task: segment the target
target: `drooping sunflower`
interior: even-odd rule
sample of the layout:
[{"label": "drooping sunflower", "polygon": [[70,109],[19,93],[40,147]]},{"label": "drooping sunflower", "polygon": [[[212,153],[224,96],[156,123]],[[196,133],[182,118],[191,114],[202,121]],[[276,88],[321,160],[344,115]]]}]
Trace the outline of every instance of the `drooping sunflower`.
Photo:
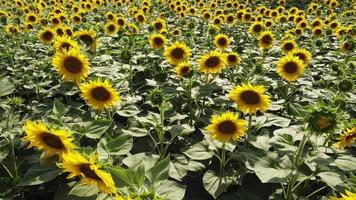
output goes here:
[{"label": "drooping sunflower", "polygon": [[54,44],[56,51],[61,51],[59,52],[68,51],[72,48],[75,48],[80,49],[80,48],[77,42],[66,36],[62,36],[57,38]]},{"label": "drooping sunflower", "polygon": [[164,54],[167,60],[170,64],[176,65],[181,62],[187,60],[188,60],[191,55],[191,51],[190,49],[185,43],[177,41],[169,46],[170,47],[165,48]]},{"label": "drooping sunflower", "polygon": [[237,65],[241,63],[241,58],[238,53],[233,52],[229,52],[228,54],[227,52],[227,62],[228,66],[233,66]]},{"label": "drooping sunflower", "polygon": [[66,154],[73,150],[76,146],[73,142],[73,138],[70,132],[65,130],[60,130],[50,129],[41,121],[33,121],[29,120],[24,124],[24,129],[26,136],[22,140],[30,142],[28,148],[35,147],[41,150],[44,150],[45,157],[51,157],[58,154],[61,158],[65,153]]},{"label": "drooping sunflower", "polygon": [[258,34],[262,31],[264,30],[264,26],[262,22],[257,21],[253,23],[250,27],[250,32],[254,34]]},{"label": "drooping sunflower", "polygon": [[344,148],[351,147],[352,145],[356,140],[356,127],[352,127],[354,128],[349,128],[344,130],[339,136],[337,139],[339,141],[335,144],[340,148],[342,149]]},{"label": "drooping sunflower", "polygon": [[56,36],[56,33],[51,28],[47,27],[45,28],[44,29],[40,31],[39,30],[38,37],[40,40],[42,42],[46,44],[51,44],[54,40]]},{"label": "drooping sunflower", "polygon": [[224,53],[214,50],[216,51],[212,51],[202,56],[198,61],[200,66],[199,70],[203,72],[205,74],[216,74],[221,72],[227,65],[226,53],[225,55]]},{"label": "drooping sunflower", "polygon": [[83,83],[80,87],[80,89],[82,93],[81,95],[88,105],[96,110],[101,111],[103,111],[112,107],[117,103],[120,101],[120,96],[119,92],[116,91],[109,82],[110,81],[106,80],[96,79],[98,80],[93,80],[88,83]]},{"label": "drooping sunflower", "polygon": [[310,52],[306,49],[301,48],[298,48],[294,49],[291,53],[292,55],[297,57],[301,60],[302,60],[304,64],[308,64],[310,61],[312,56]]},{"label": "drooping sunflower", "polygon": [[68,50],[57,51],[53,58],[52,63],[59,75],[61,75],[64,80],[71,80],[77,83],[81,82],[83,80],[87,77],[88,74],[90,69],[89,62],[88,58],[85,55],[81,54],[80,50],[75,48],[72,48],[67,51]]},{"label": "drooping sunflower", "polygon": [[246,83],[248,84],[244,84],[236,86],[235,88],[230,91],[229,96],[237,105],[238,108],[244,112],[249,114],[253,114],[257,112],[258,110],[262,112],[264,112],[270,107],[271,103],[270,97],[267,93],[266,95],[266,90],[264,86],[260,85],[253,86],[251,83]]},{"label": "drooping sunflower", "polygon": [[258,40],[260,48],[264,49],[268,49],[272,47],[274,39],[274,34],[270,31],[264,31],[260,33]]},{"label": "drooping sunflower", "polygon": [[180,77],[187,77],[191,76],[192,72],[192,68],[190,63],[188,62],[182,62],[178,64],[175,68],[175,73]]},{"label": "drooping sunflower", "polygon": [[220,49],[224,49],[228,48],[231,42],[231,40],[227,35],[223,34],[217,34],[214,38],[214,43],[216,47]]},{"label": "drooping sunflower", "polygon": [[116,35],[119,29],[119,27],[115,22],[109,21],[111,22],[106,23],[104,28],[105,30],[105,32],[106,34],[111,36]]},{"label": "drooping sunflower", "polygon": [[295,81],[303,74],[305,66],[302,60],[297,57],[290,54],[281,58],[278,62],[277,67],[277,71],[280,76],[284,79],[290,82],[293,81]]},{"label": "drooping sunflower", "polygon": [[296,47],[297,49],[297,45],[295,41],[293,40],[286,40],[282,42],[280,48],[281,46],[282,51],[285,53],[286,53],[293,51]]},{"label": "drooping sunflower", "polygon": [[246,135],[247,127],[247,121],[243,119],[239,119],[238,115],[237,115],[230,111],[228,111],[220,115],[216,115],[212,117],[210,123],[207,127],[207,129],[213,138],[222,142],[226,142],[239,140],[240,139]]},{"label": "drooping sunflower", "polygon": [[82,183],[89,185],[96,185],[99,191],[110,195],[116,193],[116,189],[115,184],[111,175],[111,174],[101,169],[101,165],[97,163],[98,156],[92,156],[88,159],[79,153],[77,152],[71,152],[73,153],[67,154],[63,157],[63,162],[59,164],[63,171],[70,173],[66,179],[70,179],[76,177],[80,177]]},{"label": "drooping sunflower", "polygon": [[78,31],[74,33],[74,37],[78,38],[79,40],[83,42],[90,51],[92,51],[96,49],[98,44],[97,39],[96,32],[92,30],[81,30],[83,31]]},{"label": "drooping sunflower", "polygon": [[164,46],[167,42],[167,40],[164,35],[160,34],[152,34],[150,37],[149,42],[150,46],[155,49],[160,49],[164,47]]}]

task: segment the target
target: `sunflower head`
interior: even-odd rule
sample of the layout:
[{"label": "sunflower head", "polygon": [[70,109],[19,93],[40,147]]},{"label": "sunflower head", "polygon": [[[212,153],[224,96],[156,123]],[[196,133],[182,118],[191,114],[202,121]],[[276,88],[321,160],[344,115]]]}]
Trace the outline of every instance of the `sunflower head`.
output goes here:
[{"label": "sunflower head", "polygon": [[177,65],[177,64],[186,60],[188,60],[191,55],[191,51],[190,49],[185,43],[177,41],[170,46],[166,48],[165,49],[164,54],[169,63],[174,64],[172,65]]},{"label": "sunflower head", "polygon": [[352,40],[347,40],[343,42],[342,42],[340,46],[340,50],[345,53],[351,52],[354,48],[354,44]]},{"label": "sunflower head", "polygon": [[310,52],[311,51],[309,51],[305,49],[299,48],[295,49],[290,53],[294,56],[297,57],[301,60],[302,60],[304,64],[308,64],[310,61],[312,56]]},{"label": "sunflower head", "polygon": [[167,42],[167,40],[164,35],[160,34],[152,34],[150,37],[149,42],[150,46],[155,49],[160,49],[164,47],[164,46]]},{"label": "sunflower head", "polygon": [[297,49],[297,45],[295,41],[293,40],[286,40],[284,41],[283,41],[281,45],[281,50],[282,48],[283,52],[287,53],[293,51],[296,47]]},{"label": "sunflower head", "polygon": [[190,77],[192,75],[192,71],[191,64],[188,62],[183,62],[179,63],[175,68],[175,71],[178,76],[181,77]]},{"label": "sunflower head", "polygon": [[119,29],[119,26],[114,22],[109,22],[107,23],[106,23],[104,28],[105,30],[105,32],[106,34],[111,36],[116,35]]},{"label": "sunflower head", "polygon": [[78,31],[74,33],[74,37],[78,38],[80,41],[84,43],[87,48],[91,51],[95,50],[98,44],[97,43],[97,39],[95,31],[91,30],[81,30],[83,31]]},{"label": "sunflower head", "polygon": [[262,31],[259,36],[258,40],[260,48],[265,49],[270,49],[272,47],[274,39],[274,36],[272,32],[270,31]]},{"label": "sunflower head", "polygon": [[351,147],[356,140],[356,127],[354,126],[355,127],[345,129],[338,137],[337,140],[339,141],[336,143],[337,147],[338,147],[342,149]]},{"label": "sunflower head", "polygon": [[239,109],[244,112],[249,114],[253,114],[257,112],[258,110],[262,112],[266,111],[270,106],[271,104],[270,96],[266,94],[266,90],[264,86],[260,85],[253,86],[251,83],[246,83],[248,84],[243,84],[235,87],[235,88],[230,91],[229,96],[236,104]]},{"label": "sunflower head", "polygon": [[241,57],[239,56],[240,55],[234,52],[230,52],[229,54],[228,52],[226,57],[228,66],[235,66],[241,63]]},{"label": "sunflower head", "polygon": [[48,27],[44,28],[43,30],[39,31],[38,36],[38,37],[40,40],[42,42],[46,44],[51,44],[54,40],[56,36],[56,35],[55,31]]},{"label": "sunflower head", "polygon": [[323,29],[319,27],[315,27],[317,28],[313,28],[312,31],[313,36],[318,37],[322,36],[323,34]]},{"label": "sunflower head", "polygon": [[227,65],[226,54],[223,53],[219,51],[212,51],[202,56],[198,61],[200,66],[199,70],[203,72],[205,74],[213,74],[220,73]]},{"label": "sunflower head", "polygon": [[216,47],[220,49],[224,49],[228,48],[231,42],[230,38],[227,35],[223,34],[219,34],[214,37],[214,43]]},{"label": "sunflower head", "polygon": [[80,89],[82,93],[81,95],[88,105],[96,110],[100,112],[110,108],[120,101],[120,96],[119,92],[116,91],[109,82],[110,81],[106,80],[96,79],[98,80],[93,80],[87,83],[82,83],[84,84],[80,85]]},{"label": "sunflower head", "polygon": [[80,49],[80,48],[76,41],[66,36],[61,36],[63,37],[58,37],[55,42],[54,45],[56,49],[56,51],[62,52],[64,51],[68,51],[72,48]]},{"label": "sunflower head", "polygon": [[213,116],[210,122],[210,123],[207,127],[207,129],[213,138],[222,142],[226,142],[239,140],[240,139],[246,135],[247,127],[247,121],[242,119],[238,119],[240,118],[235,114],[232,112],[228,111],[220,115]]},{"label": "sunflower head", "polygon": [[250,32],[254,34],[258,34],[262,31],[264,30],[264,26],[263,23],[262,23],[258,21],[254,22],[250,27]]},{"label": "sunflower head", "polygon": [[306,121],[308,124],[308,129],[315,133],[319,134],[331,132],[337,127],[338,119],[336,110],[324,105],[319,105],[315,107],[310,109],[306,117]]},{"label": "sunflower head", "polygon": [[299,59],[299,57],[294,56],[290,54],[288,54],[288,55],[281,58],[278,62],[277,67],[277,71],[280,76],[284,79],[290,82],[293,81],[295,81],[303,74],[305,66],[302,60]]},{"label": "sunflower head", "polygon": [[164,19],[158,19],[152,22],[152,27],[155,29],[153,30],[160,31],[164,29],[166,29],[166,23]]},{"label": "sunflower head", "polygon": [[344,79],[340,81],[339,81],[338,85],[338,89],[342,92],[347,92],[352,91],[353,87],[354,86],[352,81],[349,79]]},{"label": "sunflower head", "polygon": [[158,88],[155,88],[150,92],[149,97],[150,100],[153,105],[159,106],[163,103],[165,96],[163,92]]}]

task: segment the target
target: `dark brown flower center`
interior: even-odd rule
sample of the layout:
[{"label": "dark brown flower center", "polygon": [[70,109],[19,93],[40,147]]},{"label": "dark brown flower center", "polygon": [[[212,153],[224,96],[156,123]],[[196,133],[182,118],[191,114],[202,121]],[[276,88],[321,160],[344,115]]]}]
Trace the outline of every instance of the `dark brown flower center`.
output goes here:
[{"label": "dark brown flower center", "polygon": [[97,175],[95,171],[90,168],[90,164],[83,164],[80,166],[80,170],[85,176],[86,177],[96,180],[101,181],[103,180]]},{"label": "dark brown flower center", "polygon": [[29,21],[33,22],[36,21],[36,17],[34,16],[29,16]]},{"label": "dark brown flower center", "polygon": [[294,49],[294,44],[292,43],[288,43],[290,42],[284,44],[284,48],[285,50],[290,51]]},{"label": "dark brown flower center", "polygon": [[111,95],[109,91],[105,88],[100,86],[100,87],[93,88],[91,91],[92,96],[97,100],[100,101],[106,101],[110,99]]},{"label": "dark brown flower center", "polygon": [[228,16],[227,18],[227,22],[229,22],[229,23],[233,22],[234,18],[233,16]]},{"label": "dark brown flower center", "polygon": [[70,43],[64,42],[62,43],[60,48],[63,49],[64,49],[68,51],[71,47],[72,49],[72,45]]},{"label": "dark brown flower center", "polygon": [[234,122],[233,122],[229,120],[225,120],[227,121],[220,122],[218,125],[218,129],[221,133],[226,134],[232,134],[236,132],[237,128]]},{"label": "dark brown flower center", "polygon": [[83,67],[83,63],[78,58],[73,56],[68,56],[70,57],[65,58],[64,63],[64,68],[71,73],[77,74],[75,73],[80,73]]},{"label": "dark brown flower center", "polygon": [[295,53],[295,57],[296,56],[301,60],[305,62],[307,60],[307,56],[303,53]]},{"label": "dark brown flower center", "polygon": [[227,41],[226,38],[219,38],[218,40],[218,44],[222,46],[223,46],[227,45]]},{"label": "dark brown flower center", "polygon": [[260,102],[260,98],[259,94],[254,91],[248,90],[243,92],[242,91],[240,98],[241,96],[242,101],[244,101],[244,103],[251,104],[258,104]]},{"label": "dark brown flower center", "polygon": [[189,74],[190,70],[190,67],[186,66],[185,66],[181,68],[180,71],[183,75],[185,75]]},{"label": "dark brown flower center", "polygon": [[256,34],[257,33],[261,31],[262,30],[262,26],[260,24],[256,24],[255,26],[254,24],[253,30]]},{"label": "dark brown flower center", "polygon": [[80,21],[80,17],[76,16],[75,15],[73,19],[75,22],[79,22]]},{"label": "dark brown flower center", "polygon": [[64,33],[63,29],[57,29],[56,31],[57,35],[62,36]]},{"label": "dark brown flower center", "polygon": [[115,26],[111,24],[111,25],[108,26],[109,33],[110,32],[114,32],[116,28],[115,27]]},{"label": "dark brown flower center", "polygon": [[49,41],[53,39],[54,35],[51,31],[45,31],[42,35],[42,36],[45,40]]},{"label": "dark brown flower center", "polygon": [[227,57],[229,62],[232,63],[236,62],[237,60],[237,59],[236,55],[228,55],[228,57]]},{"label": "dark brown flower center", "polygon": [[45,132],[40,135],[42,135],[41,138],[44,143],[49,146],[56,149],[63,149],[64,147],[64,145],[60,138],[57,136],[47,132]]},{"label": "dark brown flower center", "polygon": [[78,38],[86,44],[86,45],[90,46],[94,41],[94,40],[90,35],[84,34],[82,35]]},{"label": "dark brown flower center", "polygon": [[178,59],[182,59],[184,56],[184,50],[181,48],[176,48],[172,50],[171,54],[174,58]]},{"label": "dark brown flower center", "polygon": [[315,35],[321,35],[322,31],[320,29],[316,29],[314,32]]},{"label": "dark brown flower center", "polygon": [[144,20],[144,18],[141,14],[140,16],[139,14],[138,19],[139,22],[143,22]]},{"label": "dark brown flower center", "polygon": [[158,46],[164,45],[163,44],[164,42],[162,38],[158,37],[155,37],[153,40],[154,44]]},{"label": "dark brown flower center", "polygon": [[163,27],[162,23],[158,22],[154,24],[155,29],[157,30],[161,30]]},{"label": "dark brown flower center", "polygon": [[269,35],[264,35],[261,40],[262,40],[262,43],[268,45],[269,43],[270,45],[272,41],[272,37]]},{"label": "dark brown flower center", "polygon": [[211,57],[206,60],[205,65],[209,68],[214,68],[218,66],[220,62],[220,58],[217,56],[213,56]]},{"label": "dark brown flower center", "polygon": [[288,73],[292,74],[298,71],[298,66],[296,62],[292,61],[288,62],[287,62],[284,67],[284,71]]},{"label": "dark brown flower center", "polygon": [[117,21],[120,26],[123,26],[125,23],[126,22],[122,19],[118,19]]}]

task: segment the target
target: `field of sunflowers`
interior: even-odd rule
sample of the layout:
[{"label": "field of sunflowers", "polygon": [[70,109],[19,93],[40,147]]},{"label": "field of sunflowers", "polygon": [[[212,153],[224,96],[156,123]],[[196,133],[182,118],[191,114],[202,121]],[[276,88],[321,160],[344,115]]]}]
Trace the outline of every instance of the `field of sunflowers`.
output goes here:
[{"label": "field of sunflowers", "polygon": [[356,200],[356,50],[356,0],[0,0],[0,200],[269,200]]}]

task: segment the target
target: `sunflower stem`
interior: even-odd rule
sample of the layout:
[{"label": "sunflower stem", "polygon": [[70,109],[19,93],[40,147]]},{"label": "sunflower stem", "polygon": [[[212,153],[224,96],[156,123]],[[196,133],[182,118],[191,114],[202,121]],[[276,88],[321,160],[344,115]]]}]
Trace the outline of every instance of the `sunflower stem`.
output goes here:
[{"label": "sunflower stem", "polygon": [[189,121],[189,125],[192,126],[193,115],[192,102],[192,76],[189,77],[188,88],[188,103],[190,110],[189,109],[190,116]]},{"label": "sunflower stem", "polygon": [[222,151],[220,161],[220,179],[223,179],[225,176],[225,168],[226,160],[226,156],[225,141],[222,145]]}]

